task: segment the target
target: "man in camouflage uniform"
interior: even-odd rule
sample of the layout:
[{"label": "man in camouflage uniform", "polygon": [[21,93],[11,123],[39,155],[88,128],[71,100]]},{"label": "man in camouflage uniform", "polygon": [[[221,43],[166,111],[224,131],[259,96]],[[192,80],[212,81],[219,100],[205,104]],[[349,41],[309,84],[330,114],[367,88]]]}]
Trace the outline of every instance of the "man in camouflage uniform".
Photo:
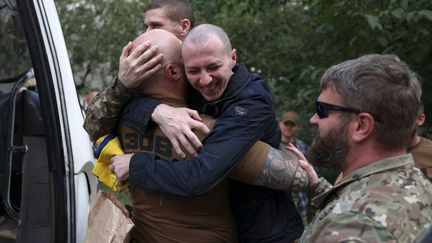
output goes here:
[{"label": "man in camouflage uniform", "polygon": [[[413,157],[407,151],[414,130],[421,100],[421,85],[416,76],[399,58],[393,55],[367,55],[341,63],[328,69],[321,79],[321,93],[316,104],[317,112],[309,121],[318,127],[318,135],[310,147],[308,158],[313,165],[337,169],[342,172],[342,179],[333,187],[322,178],[318,179],[311,165],[302,163],[309,173],[313,189],[317,196],[313,198],[312,205],[318,210],[299,242],[413,242],[432,225],[432,185],[414,165]],[[301,153],[297,150],[297,156],[302,157]]]},{"label": "man in camouflage uniform", "polygon": [[[89,135],[91,140],[93,141],[114,130],[120,117],[120,111],[130,99],[133,95],[134,90],[145,80],[160,70],[163,55],[158,52],[156,47],[151,45],[147,42],[142,43],[134,48],[131,41],[123,48],[119,61],[119,71],[118,78],[108,87],[93,99],[90,105],[86,108],[85,112],[86,116],[84,126]],[[193,9],[187,1],[183,0],[152,0],[146,10],[144,23],[148,31],[154,29],[163,29],[172,33],[181,40],[186,36],[194,25],[194,18]],[[208,131],[204,124],[197,122],[194,127],[204,131]]]}]

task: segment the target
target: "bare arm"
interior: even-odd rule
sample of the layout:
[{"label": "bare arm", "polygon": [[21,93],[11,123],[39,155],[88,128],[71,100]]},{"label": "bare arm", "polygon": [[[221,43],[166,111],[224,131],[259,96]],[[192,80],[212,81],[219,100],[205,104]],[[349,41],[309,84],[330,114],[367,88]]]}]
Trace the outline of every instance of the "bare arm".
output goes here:
[{"label": "bare arm", "polygon": [[304,169],[300,167],[298,158],[292,153],[284,149],[278,150],[261,141],[257,141],[241,161],[239,161],[237,165],[229,175],[230,178],[249,184],[265,187],[278,190],[289,191],[294,191],[306,188],[308,184],[308,178]]},{"label": "bare arm", "polygon": [[263,169],[257,179],[257,185],[268,187],[274,189],[288,191],[297,191],[306,188],[308,184],[308,178],[306,173],[304,169],[299,166],[299,162],[294,154],[284,149],[278,150],[272,147],[271,146]]}]

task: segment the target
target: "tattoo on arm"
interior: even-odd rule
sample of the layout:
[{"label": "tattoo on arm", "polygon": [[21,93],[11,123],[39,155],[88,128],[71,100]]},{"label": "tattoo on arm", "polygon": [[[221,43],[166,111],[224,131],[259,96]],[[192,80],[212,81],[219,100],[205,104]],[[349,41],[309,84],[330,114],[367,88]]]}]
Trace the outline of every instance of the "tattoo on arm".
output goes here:
[{"label": "tattoo on arm", "polygon": [[308,182],[308,178],[306,173],[299,165],[298,158],[292,153],[284,149],[278,150],[272,147],[271,147],[269,151],[268,156],[263,169],[258,177],[256,185],[262,186],[278,190],[290,191],[294,191],[303,189],[307,187]]}]

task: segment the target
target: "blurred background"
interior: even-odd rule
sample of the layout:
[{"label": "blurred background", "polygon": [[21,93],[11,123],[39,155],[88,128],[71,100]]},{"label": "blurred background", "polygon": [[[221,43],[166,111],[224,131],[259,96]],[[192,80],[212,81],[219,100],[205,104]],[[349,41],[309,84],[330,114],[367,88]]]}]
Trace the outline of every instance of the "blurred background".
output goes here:
[{"label": "blurred background", "polygon": [[[239,62],[245,62],[250,70],[258,73],[267,79],[273,91],[278,115],[287,110],[296,110],[301,118],[302,128],[298,136],[309,144],[314,136],[308,123],[309,118],[314,114],[314,103],[319,93],[319,80],[324,71],[333,64],[369,53],[391,53],[396,54],[421,76],[423,81],[423,95],[427,120],[422,129],[423,136],[432,137],[432,0],[385,0],[381,1],[369,0],[307,0],[303,1],[271,0],[189,0],[195,11],[196,23],[211,23],[223,27],[230,36],[233,46],[237,50]],[[68,48],[77,87],[81,95],[85,95],[95,90],[101,90],[114,79],[118,71],[118,60],[123,46],[146,30],[143,23],[145,8],[149,1],[143,0],[60,0],[56,2]]]}]

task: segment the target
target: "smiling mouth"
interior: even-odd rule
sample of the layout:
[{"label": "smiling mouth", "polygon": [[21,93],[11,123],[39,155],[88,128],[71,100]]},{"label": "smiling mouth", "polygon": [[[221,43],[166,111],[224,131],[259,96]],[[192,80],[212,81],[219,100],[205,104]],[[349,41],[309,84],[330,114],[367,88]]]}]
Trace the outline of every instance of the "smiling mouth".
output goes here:
[{"label": "smiling mouth", "polygon": [[215,84],[211,84],[213,85],[210,85],[203,87],[204,92],[212,92],[216,89],[216,85]]}]

